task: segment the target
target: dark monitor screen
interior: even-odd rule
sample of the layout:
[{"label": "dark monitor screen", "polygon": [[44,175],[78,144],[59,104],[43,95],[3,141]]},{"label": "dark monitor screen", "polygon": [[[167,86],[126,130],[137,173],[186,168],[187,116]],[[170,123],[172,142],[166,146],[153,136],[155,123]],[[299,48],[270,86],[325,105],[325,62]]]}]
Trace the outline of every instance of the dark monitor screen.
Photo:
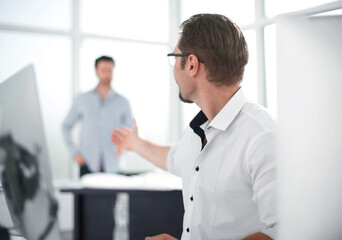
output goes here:
[{"label": "dark monitor screen", "polygon": [[57,202],[54,195],[54,190],[52,185],[50,168],[37,90],[35,75],[33,66],[29,65],[8,79],[0,83],[0,178],[7,205],[15,230],[28,240],[35,239],[61,239],[57,218]]}]

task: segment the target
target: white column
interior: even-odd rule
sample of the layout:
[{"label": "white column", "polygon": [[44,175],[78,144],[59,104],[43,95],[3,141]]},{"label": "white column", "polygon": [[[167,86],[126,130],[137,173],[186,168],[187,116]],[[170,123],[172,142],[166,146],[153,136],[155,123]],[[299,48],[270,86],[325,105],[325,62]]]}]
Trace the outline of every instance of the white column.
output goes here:
[{"label": "white column", "polygon": [[[172,143],[176,143],[180,139],[182,132],[183,115],[182,110],[182,106],[180,101],[178,97],[178,91],[179,93],[178,87],[174,79],[173,74],[173,69],[170,65],[170,105],[169,128],[169,141]],[[169,47],[171,53],[177,43],[180,21],[180,0],[169,0]]]},{"label": "white column", "polygon": [[280,21],[277,25],[277,54],[278,74],[279,146],[278,164],[279,180],[279,198],[280,220],[278,239],[283,240],[293,239],[310,240],[332,240],[341,239],[342,233],[342,130],[342,16],[335,17],[295,18]]}]

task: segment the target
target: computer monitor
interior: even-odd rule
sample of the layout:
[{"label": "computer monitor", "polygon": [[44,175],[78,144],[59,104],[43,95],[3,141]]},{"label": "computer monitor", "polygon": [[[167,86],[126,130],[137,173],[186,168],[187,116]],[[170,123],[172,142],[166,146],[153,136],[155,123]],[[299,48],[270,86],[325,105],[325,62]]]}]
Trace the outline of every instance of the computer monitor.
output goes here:
[{"label": "computer monitor", "polygon": [[50,239],[57,240],[61,239],[57,217],[57,202],[55,198],[51,178],[51,174],[41,115],[34,70],[33,66],[29,65],[5,81],[0,83],[0,177],[7,205],[15,230],[28,240],[35,239]]}]

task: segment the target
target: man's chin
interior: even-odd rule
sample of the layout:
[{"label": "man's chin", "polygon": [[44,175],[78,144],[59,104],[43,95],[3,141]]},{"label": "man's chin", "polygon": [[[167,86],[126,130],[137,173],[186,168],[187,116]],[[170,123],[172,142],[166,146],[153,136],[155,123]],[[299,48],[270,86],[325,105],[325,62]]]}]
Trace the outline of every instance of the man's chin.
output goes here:
[{"label": "man's chin", "polygon": [[182,93],[179,93],[179,97],[182,102],[187,103],[193,103],[193,101],[185,99],[181,94]]}]

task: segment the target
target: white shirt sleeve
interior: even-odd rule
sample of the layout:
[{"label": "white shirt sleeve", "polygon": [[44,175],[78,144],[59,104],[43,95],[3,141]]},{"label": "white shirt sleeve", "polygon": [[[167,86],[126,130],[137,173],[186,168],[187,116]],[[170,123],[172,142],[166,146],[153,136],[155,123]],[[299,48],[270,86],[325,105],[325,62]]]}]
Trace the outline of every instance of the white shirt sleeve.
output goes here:
[{"label": "white shirt sleeve", "polygon": [[278,222],[277,211],[277,201],[276,197],[277,193],[276,186],[276,166],[275,156],[276,152],[275,139],[275,132],[270,132],[262,133],[255,137],[247,151],[247,159],[253,192],[253,200],[256,204],[258,208],[258,213],[261,221],[264,225],[264,228],[262,232],[274,239],[276,234],[276,223]]},{"label": "white shirt sleeve", "polygon": [[167,158],[167,163],[166,161],[167,166],[166,166],[168,171],[177,176],[181,176],[181,168],[180,164],[176,161],[176,153],[178,148],[178,144],[170,148]]}]

